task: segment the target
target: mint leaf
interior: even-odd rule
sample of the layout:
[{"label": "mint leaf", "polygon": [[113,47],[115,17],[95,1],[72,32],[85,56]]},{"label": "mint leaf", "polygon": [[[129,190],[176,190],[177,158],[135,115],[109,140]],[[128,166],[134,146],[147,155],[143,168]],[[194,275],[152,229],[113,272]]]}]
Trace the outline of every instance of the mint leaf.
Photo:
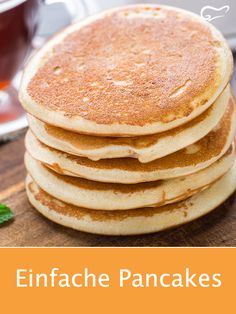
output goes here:
[{"label": "mint leaf", "polygon": [[10,208],[3,204],[0,204],[0,224],[5,222],[11,219],[11,217],[12,219],[14,215]]}]

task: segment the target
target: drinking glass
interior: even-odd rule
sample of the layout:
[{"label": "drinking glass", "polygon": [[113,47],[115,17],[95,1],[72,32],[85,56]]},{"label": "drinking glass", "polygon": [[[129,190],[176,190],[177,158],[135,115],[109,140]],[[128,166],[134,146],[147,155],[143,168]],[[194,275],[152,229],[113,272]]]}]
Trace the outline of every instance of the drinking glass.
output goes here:
[{"label": "drinking glass", "polygon": [[[14,130],[16,121],[20,124],[25,121],[24,112],[18,101],[18,93],[12,82],[14,78],[23,65],[32,48],[32,42],[35,36],[39,24],[40,15],[39,13],[41,6],[50,5],[56,2],[62,2],[64,1],[48,0],[0,0],[0,136],[1,136]],[[64,3],[72,19],[85,14],[85,11],[81,12],[81,8],[83,5],[83,1],[77,0],[73,1],[69,0],[65,0]]]}]

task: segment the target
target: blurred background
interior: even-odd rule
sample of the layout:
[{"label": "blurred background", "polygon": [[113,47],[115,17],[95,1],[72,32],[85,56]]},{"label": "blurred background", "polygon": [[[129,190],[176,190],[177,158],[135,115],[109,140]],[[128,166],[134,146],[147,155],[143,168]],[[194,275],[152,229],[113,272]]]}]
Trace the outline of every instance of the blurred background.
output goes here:
[{"label": "blurred background", "polygon": [[[152,1],[138,0],[51,0],[0,0],[0,139],[9,138],[9,134],[12,134],[26,126],[27,124],[23,111],[17,100],[17,91],[23,66],[34,49],[39,48],[52,35],[71,23],[84,19],[88,16],[113,7],[137,3],[153,3],[170,5],[186,9],[201,15],[211,23],[221,30],[228,42],[234,54],[236,54],[236,0],[154,0]],[[232,81],[234,93],[236,94],[236,66]]]}]

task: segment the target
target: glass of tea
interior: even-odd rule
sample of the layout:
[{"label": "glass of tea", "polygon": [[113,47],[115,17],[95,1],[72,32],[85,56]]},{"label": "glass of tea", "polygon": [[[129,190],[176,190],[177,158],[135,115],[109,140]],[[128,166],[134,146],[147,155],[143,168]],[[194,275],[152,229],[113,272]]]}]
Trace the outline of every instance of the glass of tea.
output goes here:
[{"label": "glass of tea", "polygon": [[[12,122],[24,115],[23,110],[18,101],[18,97],[17,92],[12,83],[13,79],[22,67],[24,62],[32,48],[32,42],[39,24],[39,10],[41,5],[49,5],[56,2],[61,2],[63,1],[47,0],[0,0],[0,136],[1,134],[1,127],[7,124],[12,124]],[[76,15],[74,8],[79,8],[77,3],[82,1],[78,0],[72,1],[70,0],[65,0],[64,2],[71,14]],[[72,5],[73,2],[74,7]]]}]

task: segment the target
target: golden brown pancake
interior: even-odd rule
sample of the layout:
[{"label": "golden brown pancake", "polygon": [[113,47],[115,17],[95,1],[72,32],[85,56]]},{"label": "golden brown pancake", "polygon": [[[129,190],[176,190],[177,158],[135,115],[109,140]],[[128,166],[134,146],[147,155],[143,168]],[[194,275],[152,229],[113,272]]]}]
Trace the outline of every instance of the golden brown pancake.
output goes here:
[{"label": "golden brown pancake", "polygon": [[109,158],[132,157],[136,158],[141,162],[149,162],[168,155],[185,147],[201,139],[215,127],[223,116],[228,106],[233,107],[233,101],[230,92],[229,85],[209,109],[193,120],[183,125],[168,131],[151,135],[128,138],[102,137],[84,135],[62,129],[45,123],[29,115],[28,118],[30,128],[38,139],[46,145],[71,154],[87,157],[93,160],[105,159]]},{"label": "golden brown pancake", "polygon": [[161,206],[165,204],[172,203],[186,198],[206,188],[220,177],[227,172],[234,162],[235,158],[234,148],[232,146],[224,156],[207,168],[193,174],[179,178],[149,182],[134,184],[123,184],[98,182],[70,176],[60,175],[49,169],[34,159],[27,153],[25,156],[25,164],[28,172],[42,189],[54,197],[71,204],[78,206],[99,210],[99,209],[110,210],[126,210],[134,208]]},{"label": "golden brown pancake", "polygon": [[193,119],[207,109],[221,93],[230,79],[232,68],[232,58],[231,53],[223,37],[213,26],[194,14],[176,8],[156,5],[136,5],[128,7],[117,8],[87,19],[79,24],[71,26],[56,36],[37,53],[25,69],[20,92],[20,97],[22,104],[28,112],[47,123],[76,132],[98,135],[129,136],[151,134],[166,131]]},{"label": "golden brown pancake", "polygon": [[26,188],[29,199],[32,205],[42,214],[51,220],[62,225],[78,230],[93,233],[107,235],[128,235],[149,233],[159,231],[185,223],[200,217],[206,214],[224,202],[234,191],[236,187],[236,164],[232,169],[210,187],[204,191],[196,194],[186,200],[176,203],[156,208],[146,208],[123,211],[96,211],[70,205],[56,199],[42,190],[32,179],[30,176],[27,177]]},{"label": "golden brown pancake", "polygon": [[29,129],[27,133],[25,141],[27,151],[36,159],[53,170],[61,174],[84,178],[96,181],[131,184],[135,183],[152,181],[172,178],[180,176],[184,176],[198,171],[207,167],[221,157],[229,148],[234,138],[236,123],[236,107],[231,101],[223,117],[217,126],[209,133],[199,141],[183,149],[172,154],[148,163],[140,163],[137,159],[131,158],[125,158],[105,159],[97,161],[93,161],[83,157],[74,156],[52,148],[40,142]]}]

